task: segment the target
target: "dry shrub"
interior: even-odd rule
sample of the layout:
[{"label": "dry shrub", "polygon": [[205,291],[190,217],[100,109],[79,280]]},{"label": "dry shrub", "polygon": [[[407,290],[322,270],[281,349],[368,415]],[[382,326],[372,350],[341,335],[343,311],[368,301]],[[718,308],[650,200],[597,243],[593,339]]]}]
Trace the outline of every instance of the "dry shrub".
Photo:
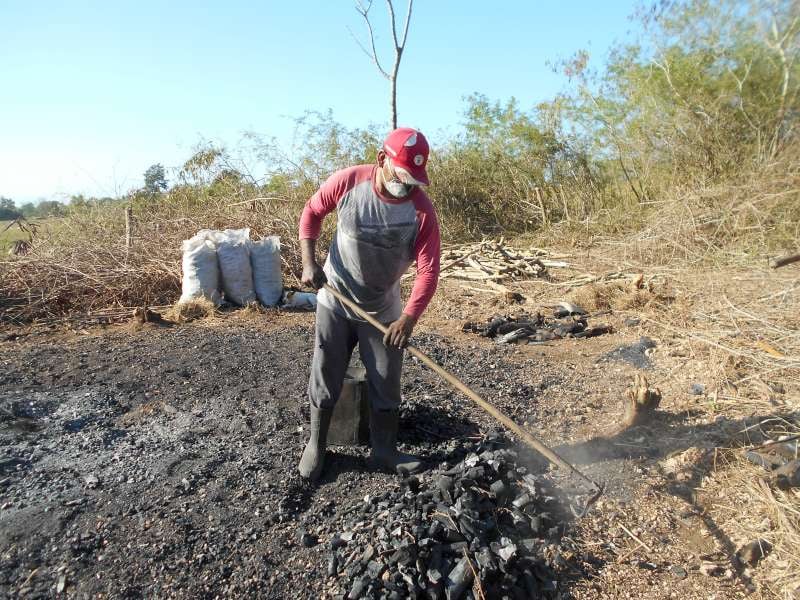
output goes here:
[{"label": "dry shrub", "polygon": [[643,228],[628,237],[623,258],[653,265],[671,265],[677,262],[711,261],[725,263],[748,263],[758,256],[797,248],[800,243],[800,142],[795,142],[794,146],[788,149],[775,161],[740,174],[738,179],[698,189],[683,190],[677,189],[660,201],[648,217]]},{"label": "dry shrub", "polygon": [[573,301],[583,308],[591,312],[607,310],[628,310],[650,308],[662,308],[671,303],[675,300],[675,296],[667,284],[651,284],[641,288],[631,283],[612,283],[594,283],[580,288],[573,294]]},{"label": "dry shrub", "polygon": [[[269,190],[220,174],[211,183],[179,185],[166,194],[133,197],[133,247],[126,249],[124,208],[121,202],[71,209],[67,217],[52,220],[38,232],[27,255],[0,259],[0,321],[18,323],[59,318],[100,309],[172,304],[180,293],[180,244],[199,230],[251,227],[251,236],[280,235],[283,246],[284,276],[292,283],[300,268],[296,225],[304,203],[319,182],[311,178],[296,180],[288,176],[281,187],[273,181]],[[445,240],[477,238],[491,230],[520,231],[540,230],[545,245],[555,238],[581,246],[596,245],[598,235],[625,235],[618,262],[635,261],[641,264],[679,265],[706,260],[749,261],[766,251],[795,247],[800,236],[800,149],[796,143],[771,164],[741,175],[739,182],[711,185],[699,190],[673,190],[649,206],[633,205],[623,198],[571,196],[569,190],[540,197],[517,175],[496,173],[490,185],[475,186],[466,178],[458,190],[456,184],[465,173],[445,167],[453,162],[431,163],[439,183],[429,189],[440,213]],[[585,306],[591,310],[648,308],[662,301],[654,292],[630,292],[613,288],[589,291]],[[328,219],[319,247],[322,253],[330,238],[334,219]]]},{"label": "dry shrub", "polygon": [[645,204],[630,203],[621,197],[594,208],[579,219],[564,219],[527,233],[525,239],[535,246],[548,247],[557,239],[560,247],[571,249],[613,247],[616,263],[629,262],[648,266],[683,267],[688,263],[725,264],[748,264],[765,256],[800,250],[800,141],[796,140],[771,162],[741,169],[733,178],[718,178],[700,185],[665,188],[651,201]]},{"label": "dry shrub", "polygon": [[617,284],[591,284],[578,289],[573,296],[573,300],[580,306],[589,311],[599,311],[612,309],[615,298],[623,292],[623,288]]}]

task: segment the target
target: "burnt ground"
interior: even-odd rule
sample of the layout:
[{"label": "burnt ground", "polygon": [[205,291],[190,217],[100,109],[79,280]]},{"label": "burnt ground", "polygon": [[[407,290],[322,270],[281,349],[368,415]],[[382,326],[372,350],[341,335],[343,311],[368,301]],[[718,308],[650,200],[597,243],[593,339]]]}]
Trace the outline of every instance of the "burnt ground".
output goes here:
[{"label": "burnt ground", "polygon": [[[7,335],[0,349],[0,592],[7,597],[51,597],[61,590],[70,597],[214,597],[319,598],[348,592],[326,569],[326,541],[342,530],[368,526],[358,508],[365,498],[399,487],[399,477],[368,470],[365,447],[333,448],[324,477],[318,486],[306,486],[294,473],[306,436],[301,408],[312,347],[313,316],[269,311],[173,326],[115,327],[62,334]],[[416,344],[515,420],[543,438],[593,478],[607,482],[607,493],[590,516],[578,522],[563,518],[555,544],[561,552],[558,591],[562,597],[740,597],[755,589],[747,574],[723,569],[711,576],[702,565],[736,546],[706,516],[693,495],[698,479],[666,477],[660,463],[691,448],[711,448],[769,412],[728,420],[708,415],[688,391],[698,370],[678,370],[669,357],[670,339],[659,338],[646,373],[662,387],[665,399],[653,423],[620,433],[621,397],[641,362],[625,360],[619,347],[637,343],[645,332],[639,324],[624,325],[622,316],[607,316],[617,326],[614,334],[585,340],[567,339],[540,346],[499,345],[459,330],[470,311],[489,316],[488,307],[439,301],[415,338]],[[497,427],[488,417],[410,358],[405,365],[401,442],[406,450],[424,455],[431,469],[422,480],[465,456],[472,444]],[[554,484],[568,502],[577,483],[551,472]],[[547,472],[541,460],[523,448],[518,451],[533,472]],[[301,541],[309,532],[321,542],[308,548]]]}]

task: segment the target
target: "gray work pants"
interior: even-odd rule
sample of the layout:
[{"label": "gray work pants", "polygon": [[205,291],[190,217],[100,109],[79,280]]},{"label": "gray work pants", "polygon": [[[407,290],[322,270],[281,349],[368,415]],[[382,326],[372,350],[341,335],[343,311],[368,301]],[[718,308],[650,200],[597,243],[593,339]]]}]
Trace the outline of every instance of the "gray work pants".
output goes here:
[{"label": "gray work pants", "polygon": [[386,347],[383,343],[383,334],[367,322],[349,319],[318,303],[316,313],[316,328],[314,353],[312,361],[308,392],[312,408],[333,408],[339,397],[352,352],[358,342],[361,359],[366,369],[369,397],[373,410],[398,409],[401,398],[401,377],[403,350]]}]

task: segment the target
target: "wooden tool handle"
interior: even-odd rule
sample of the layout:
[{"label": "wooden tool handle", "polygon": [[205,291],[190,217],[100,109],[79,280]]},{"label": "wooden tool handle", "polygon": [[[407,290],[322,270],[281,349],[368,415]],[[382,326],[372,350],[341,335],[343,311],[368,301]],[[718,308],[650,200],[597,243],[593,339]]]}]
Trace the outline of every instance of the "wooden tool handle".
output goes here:
[{"label": "wooden tool handle", "polygon": [[[587,477],[576,468],[528,432],[523,429],[507,416],[490,403],[482,398],[474,391],[455,376],[439,365],[423,352],[410,344],[406,349],[411,354],[449,383],[453,387],[467,396],[481,408],[508,429],[514,433],[526,444],[541,454],[552,463],[574,474],[597,490],[602,489],[599,485]],[[338,300],[359,316],[385,334],[388,330],[385,326],[355,303],[326,283],[323,287]]]}]

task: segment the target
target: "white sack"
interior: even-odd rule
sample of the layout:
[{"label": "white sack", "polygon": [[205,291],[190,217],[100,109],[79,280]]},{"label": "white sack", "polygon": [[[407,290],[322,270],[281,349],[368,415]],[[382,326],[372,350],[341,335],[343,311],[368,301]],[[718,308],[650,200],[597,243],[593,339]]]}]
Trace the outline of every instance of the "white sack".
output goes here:
[{"label": "white sack", "polygon": [[221,299],[219,289],[219,267],[214,245],[203,236],[197,235],[192,238],[183,242],[182,249],[182,270],[183,274],[182,287],[182,293],[179,302],[185,302],[199,298],[206,298],[219,305]]},{"label": "white sack", "polygon": [[244,306],[256,300],[249,255],[249,228],[237,230],[212,231],[206,235],[216,243],[222,286],[226,300],[237,305]]},{"label": "white sack", "polygon": [[253,282],[256,295],[259,301],[266,306],[275,306],[280,302],[283,290],[281,276],[280,241],[278,236],[270,236],[258,241],[250,243],[250,257],[253,276]]},{"label": "white sack", "polygon": [[283,295],[281,306],[284,308],[292,308],[312,311],[316,309],[317,303],[317,294],[310,292],[300,292],[292,290],[286,290]]},{"label": "white sack", "polygon": [[195,237],[201,236],[211,241],[217,247],[223,243],[240,244],[249,244],[250,228],[243,228],[241,229],[209,230],[209,229],[200,230]]}]

